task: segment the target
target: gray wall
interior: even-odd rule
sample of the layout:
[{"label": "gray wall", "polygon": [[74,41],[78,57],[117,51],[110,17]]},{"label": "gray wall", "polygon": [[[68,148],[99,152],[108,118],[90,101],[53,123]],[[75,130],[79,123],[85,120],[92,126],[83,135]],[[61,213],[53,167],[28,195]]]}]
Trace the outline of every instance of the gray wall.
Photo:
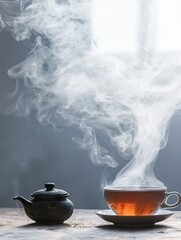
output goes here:
[{"label": "gray wall", "polygon": [[[79,130],[73,127],[67,127],[58,131],[49,126],[42,126],[36,119],[33,113],[27,117],[20,117],[13,115],[4,115],[3,113],[7,108],[6,103],[10,101],[5,98],[9,92],[13,90],[15,84],[13,80],[8,78],[7,73],[8,69],[25,58],[28,50],[24,45],[13,40],[10,34],[3,31],[0,35],[0,95],[1,99],[0,130],[0,180],[1,184],[0,195],[0,207],[15,207],[16,205],[12,199],[14,195],[20,194],[28,198],[33,191],[43,188],[44,182],[55,182],[57,187],[67,190],[70,194],[70,199],[73,201],[76,208],[102,208],[106,207],[100,186],[103,175],[109,169],[93,165],[90,160],[87,152],[78,148],[77,144],[72,141],[72,137],[80,134]],[[166,148],[161,151],[155,166],[156,176],[167,186],[169,191],[174,190],[181,192],[181,161],[181,145],[181,117],[178,115],[173,118],[170,128],[169,140]],[[110,175],[114,176],[118,169],[113,170],[109,170]],[[119,170],[126,162],[124,160],[120,160]],[[115,151],[110,147],[109,151]],[[116,152],[114,154],[118,160]]]}]

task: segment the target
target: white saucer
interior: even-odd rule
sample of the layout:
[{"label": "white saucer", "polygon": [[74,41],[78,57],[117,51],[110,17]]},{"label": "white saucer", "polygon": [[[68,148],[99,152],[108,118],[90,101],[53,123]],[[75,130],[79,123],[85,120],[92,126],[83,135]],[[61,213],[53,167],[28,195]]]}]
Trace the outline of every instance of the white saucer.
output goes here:
[{"label": "white saucer", "polygon": [[109,222],[114,223],[114,225],[121,226],[145,226],[156,224],[154,223],[162,221],[173,215],[173,212],[168,210],[160,210],[156,213],[154,215],[142,216],[121,216],[117,215],[111,210],[100,210],[102,211],[97,211],[96,214],[103,219]]}]

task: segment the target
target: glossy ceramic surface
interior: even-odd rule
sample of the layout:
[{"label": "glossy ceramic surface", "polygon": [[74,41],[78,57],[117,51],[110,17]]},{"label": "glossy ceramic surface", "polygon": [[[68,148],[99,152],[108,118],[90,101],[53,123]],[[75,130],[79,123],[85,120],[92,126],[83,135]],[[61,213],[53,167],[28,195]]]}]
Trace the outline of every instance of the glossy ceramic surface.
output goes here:
[{"label": "glossy ceramic surface", "polygon": [[117,215],[111,210],[103,210],[95,212],[97,215],[106,221],[113,223],[114,225],[121,226],[146,226],[153,225],[158,222],[160,222],[166,219],[172,215],[173,215],[173,212],[168,210],[160,210],[156,213],[152,215],[144,216],[121,216]]}]

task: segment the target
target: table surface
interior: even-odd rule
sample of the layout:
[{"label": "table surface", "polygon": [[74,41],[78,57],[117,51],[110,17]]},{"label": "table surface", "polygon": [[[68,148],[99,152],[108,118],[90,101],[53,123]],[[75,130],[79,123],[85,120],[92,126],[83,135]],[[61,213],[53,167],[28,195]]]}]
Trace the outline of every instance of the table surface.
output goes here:
[{"label": "table surface", "polygon": [[32,240],[50,240],[85,239],[89,240],[96,239],[100,240],[105,239],[116,240],[120,239],[129,240],[137,239],[142,240],[150,240],[148,239],[157,240],[168,240],[166,239],[175,240],[181,240],[181,212],[177,211],[174,212],[174,215],[167,219],[150,227],[129,228],[127,227],[117,227],[110,223],[105,221],[99,217],[95,214],[96,210],[75,210],[71,218],[66,221],[64,225],[37,225],[26,216],[23,209],[14,208],[10,209],[4,208],[0,208],[0,239],[5,240],[9,239]]}]

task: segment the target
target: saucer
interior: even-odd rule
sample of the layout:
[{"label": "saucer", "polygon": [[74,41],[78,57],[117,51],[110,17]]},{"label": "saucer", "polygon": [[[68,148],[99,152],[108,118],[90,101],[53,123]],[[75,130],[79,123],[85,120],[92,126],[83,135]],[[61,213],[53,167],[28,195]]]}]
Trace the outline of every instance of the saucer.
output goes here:
[{"label": "saucer", "polygon": [[165,210],[161,209],[153,215],[141,216],[121,216],[117,215],[111,210],[105,210],[97,211],[96,214],[100,217],[106,221],[110,222],[117,226],[144,226],[153,225],[157,222],[163,221],[172,215],[173,215],[173,212],[168,210]]}]

